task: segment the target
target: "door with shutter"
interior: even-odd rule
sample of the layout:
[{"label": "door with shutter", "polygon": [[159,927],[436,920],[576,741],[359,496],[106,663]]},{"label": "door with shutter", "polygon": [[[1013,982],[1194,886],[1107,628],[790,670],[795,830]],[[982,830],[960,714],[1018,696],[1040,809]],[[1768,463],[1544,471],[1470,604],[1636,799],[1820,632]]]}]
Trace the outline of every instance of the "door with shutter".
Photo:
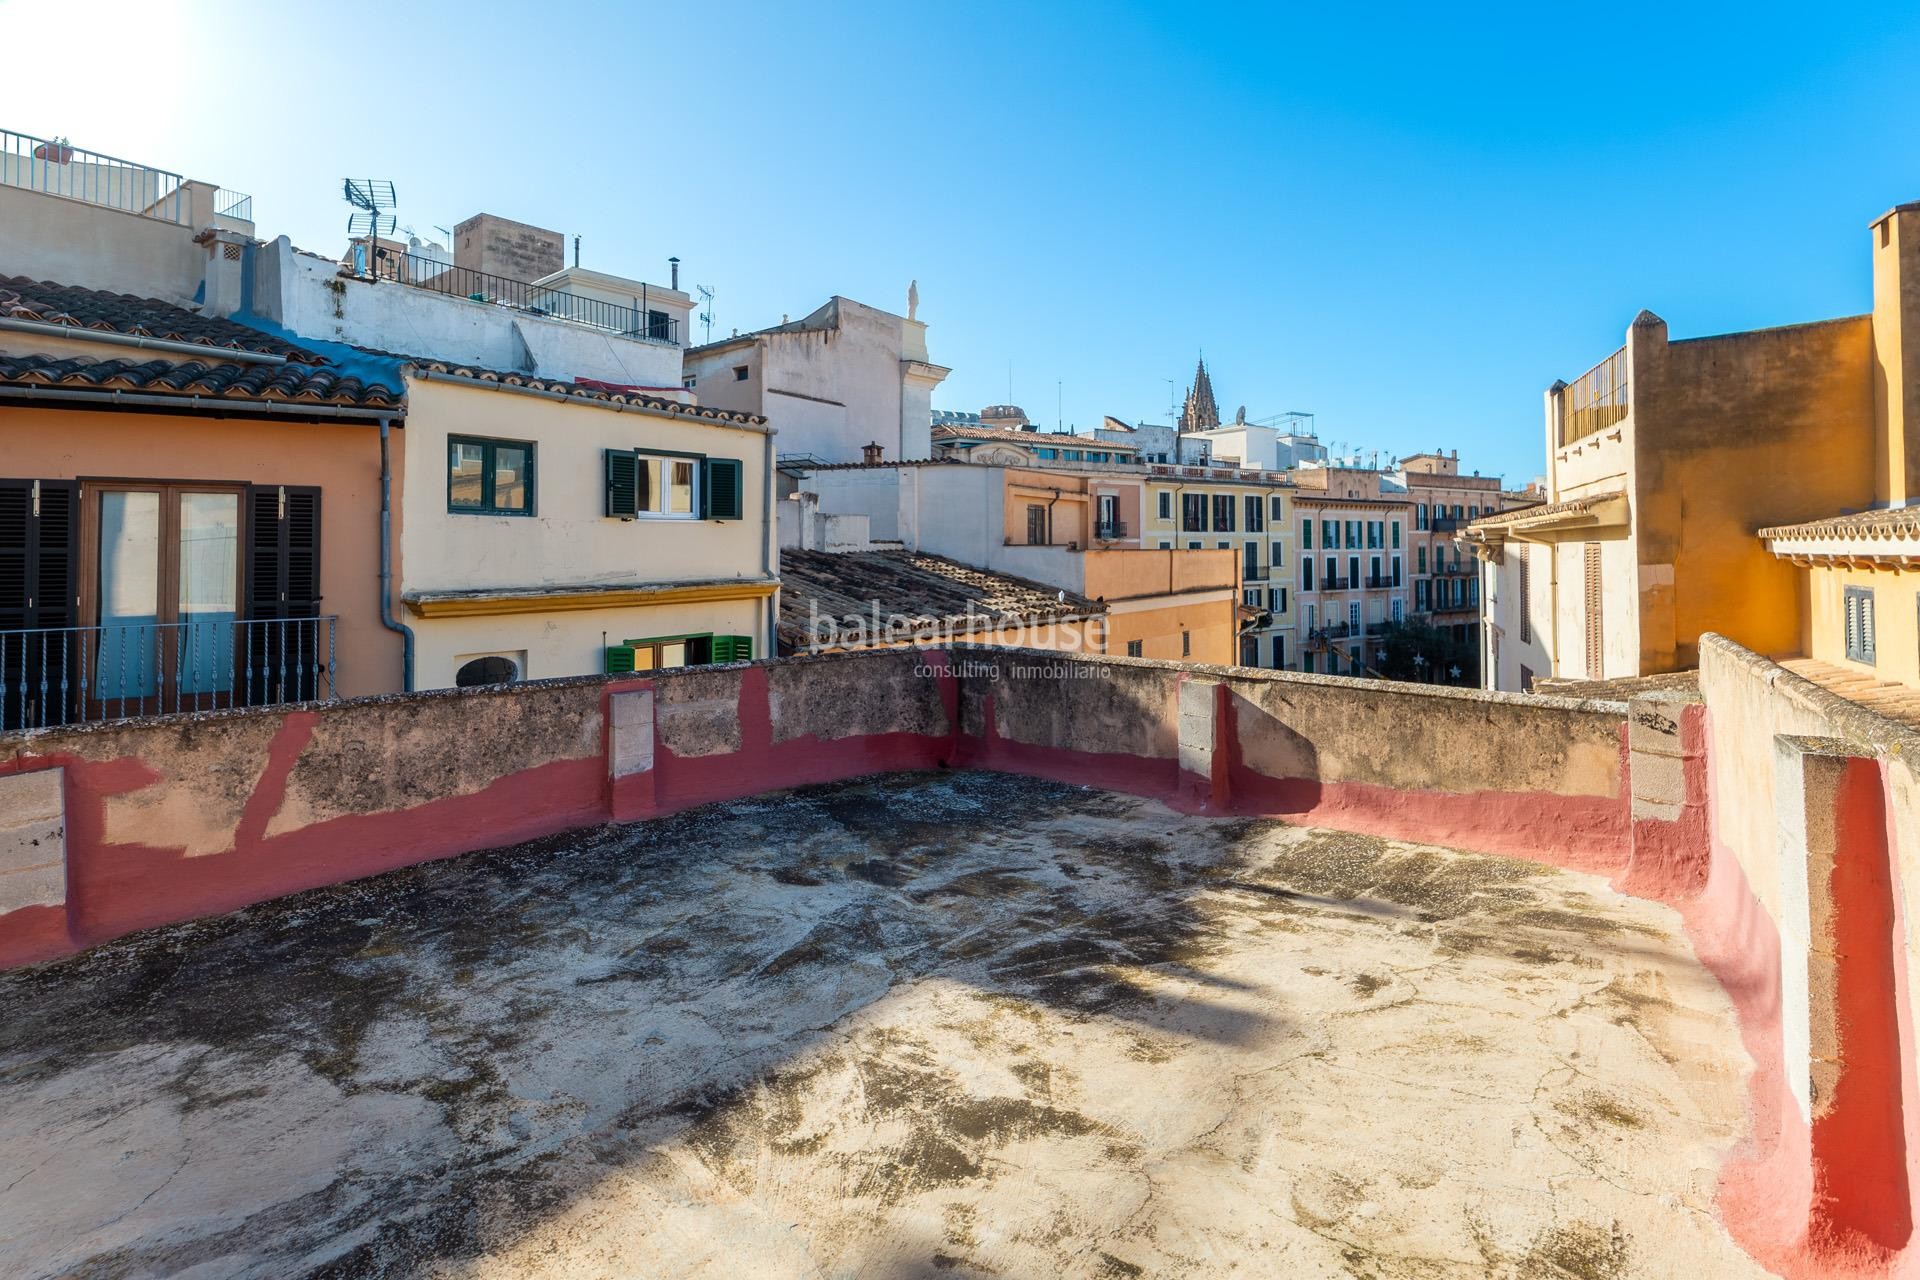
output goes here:
[{"label": "door with shutter", "polygon": [[0,730],[63,724],[74,717],[79,637],[75,633],[78,485],[71,481],[0,480]]},{"label": "door with shutter", "polygon": [[1583,543],[1584,567],[1585,638],[1587,677],[1593,680],[1604,680],[1604,634],[1602,613],[1601,548],[1598,542]]},{"label": "door with shutter", "polygon": [[320,621],[320,488],[289,486],[252,486],[248,493],[246,633],[239,700],[250,706],[313,700],[333,693],[333,635]]}]

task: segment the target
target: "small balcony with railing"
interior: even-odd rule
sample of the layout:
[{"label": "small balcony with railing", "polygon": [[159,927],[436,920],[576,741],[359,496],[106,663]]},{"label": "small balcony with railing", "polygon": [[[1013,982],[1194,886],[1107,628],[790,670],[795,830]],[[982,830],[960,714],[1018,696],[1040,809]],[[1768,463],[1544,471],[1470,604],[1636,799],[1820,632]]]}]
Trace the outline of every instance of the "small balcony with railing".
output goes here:
[{"label": "small balcony with railing", "polygon": [[1627,348],[1622,347],[1557,392],[1558,444],[1562,447],[1576,445],[1613,427],[1628,416],[1630,407]]},{"label": "small balcony with railing", "polygon": [[649,298],[649,286],[643,285],[627,304],[460,266],[440,257],[378,248],[369,268],[363,246],[355,246],[355,273],[381,281],[394,282],[472,302],[489,304],[535,316],[572,323],[637,341],[677,346],[681,341],[679,319]]},{"label": "small balcony with railing", "polygon": [[1130,536],[1128,523],[1124,519],[1113,518],[1096,520],[1094,536],[1096,540],[1107,541],[1125,540]]},{"label": "small balcony with railing", "polygon": [[1378,574],[1380,575],[1368,575],[1365,580],[1365,589],[1372,590],[1390,589],[1399,585],[1391,575]]},{"label": "small balcony with railing", "polygon": [[259,620],[208,618],[169,623],[115,622],[90,626],[0,630],[0,730],[27,730],[182,713],[337,700],[336,615],[314,617]]}]

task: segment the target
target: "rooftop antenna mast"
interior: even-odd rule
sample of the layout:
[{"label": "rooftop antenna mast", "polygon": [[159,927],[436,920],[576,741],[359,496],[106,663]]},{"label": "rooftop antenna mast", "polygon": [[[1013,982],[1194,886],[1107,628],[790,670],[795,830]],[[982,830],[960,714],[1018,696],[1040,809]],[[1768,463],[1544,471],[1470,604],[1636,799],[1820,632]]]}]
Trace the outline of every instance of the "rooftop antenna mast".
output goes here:
[{"label": "rooftop antenna mast", "polygon": [[713,299],[716,293],[711,286],[696,285],[697,292],[701,299],[702,309],[697,318],[704,327],[704,340],[710,343],[713,320]]},{"label": "rooftop antenna mast", "polygon": [[377,238],[382,235],[393,235],[397,219],[389,212],[397,203],[394,185],[390,180],[350,179],[343,182],[343,197],[356,211],[349,217],[348,232],[350,239],[365,237],[364,261],[356,264],[360,273],[377,279]]}]

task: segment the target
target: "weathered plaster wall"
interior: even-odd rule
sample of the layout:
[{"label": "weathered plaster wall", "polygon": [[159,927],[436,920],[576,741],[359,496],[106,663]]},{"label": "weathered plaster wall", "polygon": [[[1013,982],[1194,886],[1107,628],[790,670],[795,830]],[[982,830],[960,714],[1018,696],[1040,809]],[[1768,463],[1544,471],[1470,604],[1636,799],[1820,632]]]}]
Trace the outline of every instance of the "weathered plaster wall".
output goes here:
[{"label": "weathered plaster wall", "polygon": [[198,227],[0,183],[0,273],[162,299],[177,304],[191,303],[206,274],[207,250],[192,241]]},{"label": "weathered plaster wall", "polygon": [[[1805,591],[1808,603],[1804,615],[1810,634],[1802,651],[1813,657],[1881,680],[1920,687],[1920,572],[1885,569],[1846,568],[1816,563],[1806,571]],[[1848,586],[1873,590],[1875,625],[1875,661],[1870,664],[1847,657],[1844,612],[1845,591]]]}]

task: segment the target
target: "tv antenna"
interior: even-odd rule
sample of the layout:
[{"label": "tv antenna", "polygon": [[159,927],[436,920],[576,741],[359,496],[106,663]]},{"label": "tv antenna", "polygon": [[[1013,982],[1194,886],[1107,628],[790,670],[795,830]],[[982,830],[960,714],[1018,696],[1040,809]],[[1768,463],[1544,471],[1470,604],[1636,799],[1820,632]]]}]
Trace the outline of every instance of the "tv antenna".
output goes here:
[{"label": "tv antenna", "polygon": [[713,309],[712,305],[715,292],[711,286],[696,285],[696,290],[701,300],[702,308],[697,318],[704,328],[704,341],[711,342],[711,335],[713,320]]},{"label": "tv antenna", "polygon": [[397,203],[394,185],[390,180],[350,179],[343,182],[343,197],[355,211],[349,218],[348,231],[350,239],[365,238],[363,272],[370,276],[378,274],[375,269],[378,236],[391,236],[396,228],[396,218],[390,211]]}]

